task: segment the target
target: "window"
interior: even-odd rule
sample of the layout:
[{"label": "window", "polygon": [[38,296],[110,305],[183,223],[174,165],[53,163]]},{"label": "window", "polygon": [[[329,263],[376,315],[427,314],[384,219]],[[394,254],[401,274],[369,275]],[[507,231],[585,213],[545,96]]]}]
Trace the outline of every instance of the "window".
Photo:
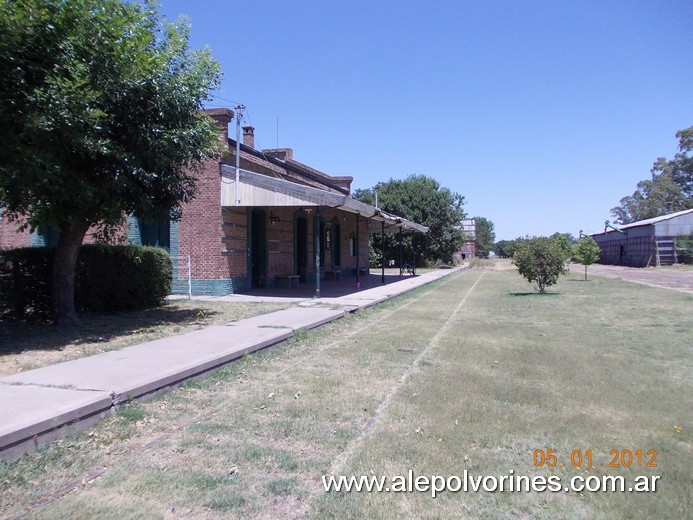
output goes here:
[{"label": "window", "polygon": [[44,245],[47,247],[53,247],[57,246],[58,241],[60,234],[60,230],[52,226],[48,225],[46,226],[42,226],[41,232],[43,239]]},{"label": "window", "polygon": [[160,247],[170,251],[170,220],[148,223],[144,223],[138,219],[138,223],[140,234],[140,238],[142,245],[149,246]]},{"label": "window", "polygon": [[325,249],[330,250],[332,249],[332,230],[330,226],[329,225],[325,227],[324,231],[324,235]]},{"label": "window", "polygon": [[333,234],[333,247],[332,251],[333,255],[333,266],[341,266],[341,227],[338,221],[335,219],[332,224]]},{"label": "window", "polygon": [[319,266],[324,268],[325,262],[325,240],[319,237],[324,237],[325,229],[324,223],[320,219],[318,231],[319,251],[320,261]]}]

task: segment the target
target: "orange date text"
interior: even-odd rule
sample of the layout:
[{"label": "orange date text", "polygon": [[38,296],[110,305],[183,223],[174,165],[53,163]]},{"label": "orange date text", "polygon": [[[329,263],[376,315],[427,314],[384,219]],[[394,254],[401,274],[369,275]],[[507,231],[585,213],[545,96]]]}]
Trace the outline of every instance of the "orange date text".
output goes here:
[{"label": "orange date text", "polygon": [[[554,449],[538,449],[533,451],[533,462],[536,467],[547,467],[566,466],[579,467],[584,466],[591,467],[595,467],[594,461],[593,450],[581,450],[577,449],[573,450],[569,453],[560,454]],[[640,467],[653,468],[657,467],[656,461],[658,452],[654,449],[647,450],[613,449],[608,452],[605,463],[597,464],[601,467]]]}]

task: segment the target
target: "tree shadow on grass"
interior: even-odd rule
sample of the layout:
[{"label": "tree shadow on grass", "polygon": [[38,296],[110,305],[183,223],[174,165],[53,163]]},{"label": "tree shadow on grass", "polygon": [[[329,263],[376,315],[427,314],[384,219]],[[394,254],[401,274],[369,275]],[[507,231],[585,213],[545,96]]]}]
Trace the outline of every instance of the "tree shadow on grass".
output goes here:
[{"label": "tree shadow on grass", "polygon": [[157,308],[143,310],[114,313],[85,313],[80,315],[82,325],[59,328],[47,322],[0,320],[0,355],[16,354],[29,350],[57,351],[69,345],[75,345],[99,343],[107,343],[120,337],[141,335],[155,332],[157,327],[174,325],[187,326],[203,317],[205,321],[218,313],[207,308],[181,308],[169,305],[164,305]]},{"label": "tree shadow on grass", "polygon": [[532,291],[530,292],[515,292],[509,293],[510,296],[519,297],[541,297],[554,296],[558,296],[561,294],[558,292],[546,292],[541,294],[537,291]]}]

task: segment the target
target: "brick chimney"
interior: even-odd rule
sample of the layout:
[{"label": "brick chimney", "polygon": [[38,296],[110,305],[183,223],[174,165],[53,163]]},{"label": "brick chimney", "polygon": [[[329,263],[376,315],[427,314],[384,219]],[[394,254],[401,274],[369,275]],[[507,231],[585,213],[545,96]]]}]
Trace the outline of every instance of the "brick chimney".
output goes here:
[{"label": "brick chimney", "polygon": [[293,150],[290,148],[279,148],[275,149],[265,149],[261,151],[266,155],[268,155],[283,161],[292,160],[293,158]]},{"label": "brick chimney", "polygon": [[243,144],[251,148],[254,148],[254,126],[242,126],[243,132]]},{"label": "brick chimney", "polygon": [[220,137],[225,144],[228,140],[228,125],[234,117],[234,112],[227,108],[214,108],[212,109],[203,109],[203,112],[214,119],[219,127]]}]

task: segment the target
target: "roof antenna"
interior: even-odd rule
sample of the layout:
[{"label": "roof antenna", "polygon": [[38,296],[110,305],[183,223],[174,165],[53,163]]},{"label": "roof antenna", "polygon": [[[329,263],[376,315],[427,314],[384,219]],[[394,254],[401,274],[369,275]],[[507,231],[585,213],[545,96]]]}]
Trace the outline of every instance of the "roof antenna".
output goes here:
[{"label": "roof antenna", "polygon": [[276,148],[279,149],[279,118],[277,115],[276,120]]}]

